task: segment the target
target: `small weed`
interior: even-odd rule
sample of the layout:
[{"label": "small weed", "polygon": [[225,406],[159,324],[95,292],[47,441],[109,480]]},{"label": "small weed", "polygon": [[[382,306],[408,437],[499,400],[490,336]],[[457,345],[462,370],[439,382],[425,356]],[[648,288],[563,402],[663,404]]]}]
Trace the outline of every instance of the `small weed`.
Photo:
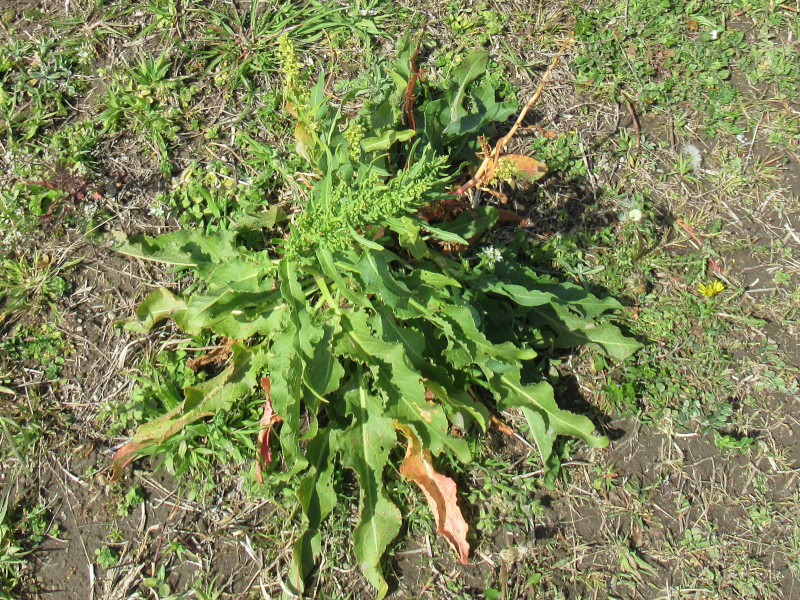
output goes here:
[{"label": "small weed", "polygon": [[24,257],[19,259],[7,258],[0,258],[0,323],[17,317],[22,313],[48,306],[57,314],[54,301],[64,296],[69,286],[66,280],[58,274],[75,265],[77,261],[62,265],[57,265],[52,257],[35,251],[31,260]]},{"label": "small weed", "polygon": [[0,135],[5,134],[9,140],[16,139],[29,140],[51,124],[55,119],[65,116],[69,106],[88,86],[86,78],[82,77],[85,67],[81,64],[74,50],[61,46],[58,38],[46,35],[25,40],[19,33],[0,45],[0,116]]},{"label": "small weed", "polygon": [[20,571],[25,561],[25,553],[19,543],[13,527],[10,521],[8,507],[10,487],[0,501],[0,594],[5,597],[13,592],[20,583]]},{"label": "small weed", "polygon": [[135,485],[126,492],[123,499],[117,504],[117,512],[119,516],[126,516],[130,514],[135,507],[143,503],[145,499],[144,494],[144,488],[140,485]]},{"label": "small weed", "polygon": [[721,452],[730,451],[738,452],[742,454],[746,454],[752,450],[756,445],[756,440],[748,436],[727,434],[715,432],[715,444]]},{"label": "small weed", "polygon": [[54,324],[44,324],[38,327],[19,327],[4,339],[0,343],[3,355],[0,359],[0,368],[8,370],[11,375],[16,374],[23,363],[30,362],[42,366],[45,378],[49,380],[56,380],[59,376],[65,361],[65,356],[69,347],[62,334]]},{"label": "small weed", "polygon": [[[12,507],[9,502],[12,486],[9,485],[0,499],[0,598],[15,599],[17,592],[21,592],[25,585],[24,571],[27,564],[27,556],[40,545],[46,535],[58,535],[58,526],[50,526],[45,507],[39,504],[29,509],[20,506]],[[21,471],[14,473],[9,472],[6,482],[15,480]]]},{"label": "small weed", "polygon": [[97,565],[106,570],[117,566],[119,560],[119,556],[118,552],[107,545],[105,545],[95,550],[95,561]]},{"label": "small weed", "polygon": [[183,77],[171,77],[172,66],[166,53],[156,57],[141,57],[135,65],[129,68],[106,73],[106,92],[101,102],[107,108],[97,117],[103,128],[102,133],[130,129],[144,139],[160,162],[161,171],[167,176],[172,174],[173,166],[168,157],[196,89],[184,84]]},{"label": "small weed", "polygon": [[480,46],[492,45],[503,32],[508,16],[485,2],[480,4],[476,7],[465,7],[463,3],[449,2],[446,12],[445,24],[449,26],[455,38],[465,45],[476,44]]}]

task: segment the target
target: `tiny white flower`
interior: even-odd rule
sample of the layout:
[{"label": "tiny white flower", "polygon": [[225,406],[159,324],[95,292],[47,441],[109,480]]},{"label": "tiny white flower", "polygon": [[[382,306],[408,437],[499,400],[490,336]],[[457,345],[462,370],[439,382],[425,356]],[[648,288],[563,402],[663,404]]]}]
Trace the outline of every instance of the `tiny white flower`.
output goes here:
[{"label": "tiny white flower", "polygon": [[149,212],[150,216],[152,216],[160,218],[164,216],[166,212],[163,206],[159,205],[149,207]]},{"label": "tiny white flower", "polygon": [[503,257],[501,251],[491,246],[482,249],[481,254],[487,260],[492,263],[498,263],[502,261]]},{"label": "tiny white flower", "polygon": [[710,32],[710,38],[713,40],[717,40],[719,36],[719,31],[715,29]]},{"label": "tiny white flower", "polygon": [[641,221],[643,217],[643,212],[639,209],[633,209],[628,212],[628,219],[633,222],[637,223]]}]

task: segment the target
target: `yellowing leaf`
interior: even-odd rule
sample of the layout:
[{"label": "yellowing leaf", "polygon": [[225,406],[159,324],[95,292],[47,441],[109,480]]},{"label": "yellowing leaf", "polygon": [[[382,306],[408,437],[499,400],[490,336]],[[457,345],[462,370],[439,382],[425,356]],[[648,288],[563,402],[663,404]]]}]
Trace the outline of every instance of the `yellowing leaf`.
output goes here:
[{"label": "yellowing leaf", "polygon": [[304,122],[300,121],[295,128],[295,147],[298,154],[309,162],[313,162],[312,151],[315,145],[315,140],[312,132],[308,125]]},{"label": "yellowing leaf", "polygon": [[461,564],[468,564],[469,546],[467,540],[468,526],[457,504],[457,485],[451,478],[438,473],[434,469],[430,451],[423,449],[419,439],[410,427],[396,422],[395,427],[405,435],[408,441],[407,452],[400,469],[401,474],[417,484],[423,492],[434,515],[438,533],[446,538],[458,553]]},{"label": "yellowing leaf", "polygon": [[529,156],[517,154],[506,154],[501,157],[494,175],[501,176],[501,171],[506,180],[515,182],[520,181],[531,183],[540,179],[548,173],[548,169],[547,165]]}]

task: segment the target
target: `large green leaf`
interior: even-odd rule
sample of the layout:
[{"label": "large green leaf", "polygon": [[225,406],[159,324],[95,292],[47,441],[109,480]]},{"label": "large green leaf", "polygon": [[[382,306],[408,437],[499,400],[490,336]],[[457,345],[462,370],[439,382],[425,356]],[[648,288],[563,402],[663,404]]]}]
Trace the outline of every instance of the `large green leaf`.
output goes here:
[{"label": "large green leaf", "polygon": [[452,76],[453,80],[458,86],[448,106],[449,114],[449,124],[455,123],[463,113],[462,103],[466,94],[466,89],[468,85],[478,77],[485,72],[489,56],[487,51],[481,50],[476,50],[465,57],[460,64],[453,72]]},{"label": "large green leaf", "polygon": [[115,454],[114,477],[119,478],[122,469],[138,454],[150,453],[168,439],[195,421],[229,409],[233,403],[247,394],[256,387],[257,378],[262,374],[267,361],[267,354],[261,346],[249,348],[237,342],[231,346],[232,360],[230,365],[215,377],[205,382],[186,388],[183,402],[160,417],[138,427],[130,441]]},{"label": "large green leaf", "polygon": [[336,446],[336,432],[331,428],[325,428],[308,445],[307,454],[311,459],[307,472],[300,481],[296,494],[302,509],[303,528],[293,547],[290,581],[298,595],[304,590],[304,578],[312,569],[321,551],[321,542],[320,525],[337,504],[337,496],[333,487],[333,477],[335,466],[332,446]]},{"label": "large green leaf", "polygon": [[397,442],[392,419],[385,416],[380,399],[368,391],[363,384],[345,395],[347,410],[352,416],[352,424],[342,433],[338,446],[344,465],[357,472],[359,483],[359,521],[353,533],[355,554],[361,569],[367,579],[377,589],[377,598],[382,599],[388,591],[388,586],[382,575],[379,565],[386,548],[399,532],[402,519],[400,512],[387,496],[383,483],[383,473],[390,451]]},{"label": "large green leaf", "polygon": [[381,150],[386,150],[396,143],[407,141],[414,137],[417,133],[412,129],[400,131],[392,130],[387,131],[380,136],[364,139],[361,143],[361,148],[366,152],[371,152]]},{"label": "large green leaf", "polygon": [[[461,243],[470,243],[463,240],[471,240],[481,235],[492,228],[498,222],[498,212],[496,208],[491,206],[480,206],[463,212],[456,217],[452,222],[440,224],[435,232],[439,238],[440,232],[444,231],[451,236],[456,236],[462,239]],[[453,241],[446,238],[445,241]]]},{"label": "large green leaf", "polygon": [[569,309],[558,304],[551,304],[531,308],[529,314],[531,321],[539,326],[545,325],[551,328],[557,335],[555,342],[557,347],[572,347],[593,343],[598,345],[610,356],[618,360],[624,360],[643,346],[632,338],[624,336],[619,328],[610,323],[597,324],[572,313]]},{"label": "large green leaf", "polygon": [[488,382],[490,388],[495,395],[500,409],[519,407],[537,413],[541,419],[525,413],[531,426],[531,432],[540,451],[543,462],[547,461],[551,453],[553,441],[556,435],[567,435],[580,439],[592,447],[605,447],[609,442],[607,437],[594,435],[594,425],[588,418],[559,408],[555,401],[552,387],[546,382],[527,385],[521,383],[519,371],[494,375]]}]

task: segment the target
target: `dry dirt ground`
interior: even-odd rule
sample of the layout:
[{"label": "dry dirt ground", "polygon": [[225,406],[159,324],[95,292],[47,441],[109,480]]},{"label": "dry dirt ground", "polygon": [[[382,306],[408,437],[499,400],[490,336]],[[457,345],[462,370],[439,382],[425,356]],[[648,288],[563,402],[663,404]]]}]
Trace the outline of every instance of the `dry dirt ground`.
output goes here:
[{"label": "dry dirt ground", "polygon": [[[608,139],[625,134],[670,144],[641,148],[639,161],[671,161],[681,152],[667,117],[631,116],[625,104],[612,104],[576,93],[568,59],[557,69],[532,120],[546,129],[579,132],[589,173],[585,178],[553,175],[522,206],[537,223],[530,235],[545,237],[566,227],[603,227],[613,221],[614,208],[596,200],[606,190],[631,177],[650,177],[662,239],[651,252],[660,255],[662,271],[647,273],[656,296],[686,288],[674,266],[698,248],[670,220],[720,221],[716,256],[729,280],[744,290],[735,309],[764,325],[732,317],[725,374],[742,392],[727,399],[734,413],[749,412],[737,433],[757,440],[758,449],[742,453],[718,447],[713,432],[673,421],[668,410],[657,419],[623,415],[604,405],[603,382],[583,353],[564,357],[560,369],[566,374],[561,404],[590,406],[613,441],[607,450],[593,451],[574,445],[553,485],[523,486],[541,475],[528,444],[490,432],[483,445],[502,467],[463,475],[463,484],[490,490],[500,482],[523,494],[509,506],[509,494],[463,503],[472,524],[488,511],[498,519],[494,531],[477,532],[470,566],[461,566],[429,527],[409,527],[388,561],[392,598],[483,598],[485,588],[497,588],[509,598],[800,598],[800,530],[797,519],[800,490],[800,426],[795,378],[800,368],[799,331],[769,290],[775,271],[788,272],[795,287],[798,280],[800,166],[794,153],[785,153],[771,171],[775,151],[756,137],[750,147],[725,148],[726,141],[696,137],[708,172],[677,187],[637,171]],[[3,416],[21,421],[34,417],[41,434],[23,462],[6,453],[0,483],[17,507],[44,505],[49,534],[27,557],[18,598],[121,600],[131,598],[273,598],[281,595],[281,577],[292,541],[285,507],[252,496],[247,464],[221,466],[213,475],[213,492],[191,499],[183,482],[157,467],[158,457],[137,462],[122,484],[109,484],[111,456],[127,437],[108,437],[108,419],[99,411],[129,398],[144,364],[179,338],[169,327],[144,335],[121,329],[119,322],[134,315],[138,302],[156,286],[180,287],[161,266],[117,255],[104,240],[45,224],[35,233],[35,246],[62,263],[81,259],[65,273],[70,291],[51,311],[25,317],[29,326],[52,320],[66,341],[63,370],[56,381],[48,380],[41,365],[26,363],[13,383],[16,396],[0,398]],[[116,189],[100,199],[113,221],[106,229],[157,234],[179,224],[148,214],[157,194],[169,188],[153,157],[124,134],[97,149],[94,180]],[[319,597],[371,597],[346,543],[329,539],[317,586]],[[61,17],[82,14],[73,2],[2,1],[0,10],[14,10],[19,27],[33,35],[59,35],[41,19],[21,17],[30,9]],[[745,157],[758,172],[743,182],[724,180],[719,163],[734,155]],[[80,120],[98,112],[91,95],[103,85],[97,74],[67,120]],[[132,41],[123,32],[110,38],[106,63],[122,60]],[[519,69],[515,82],[526,96],[537,84],[538,74]],[[692,359],[691,349],[663,347],[663,361]],[[119,563],[107,569],[98,564],[96,551],[112,547]],[[518,46],[520,64],[544,62],[530,46]],[[789,378],[783,392],[762,382],[777,371]],[[139,485],[144,502],[126,502],[125,494]],[[701,390],[707,382],[695,379],[687,387]],[[553,217],[555,209],[567,212],[566,220]],[[13,178],[0,175],[2,185],[10,186]],[[190,158],[177,158],[178,172]]]}]

